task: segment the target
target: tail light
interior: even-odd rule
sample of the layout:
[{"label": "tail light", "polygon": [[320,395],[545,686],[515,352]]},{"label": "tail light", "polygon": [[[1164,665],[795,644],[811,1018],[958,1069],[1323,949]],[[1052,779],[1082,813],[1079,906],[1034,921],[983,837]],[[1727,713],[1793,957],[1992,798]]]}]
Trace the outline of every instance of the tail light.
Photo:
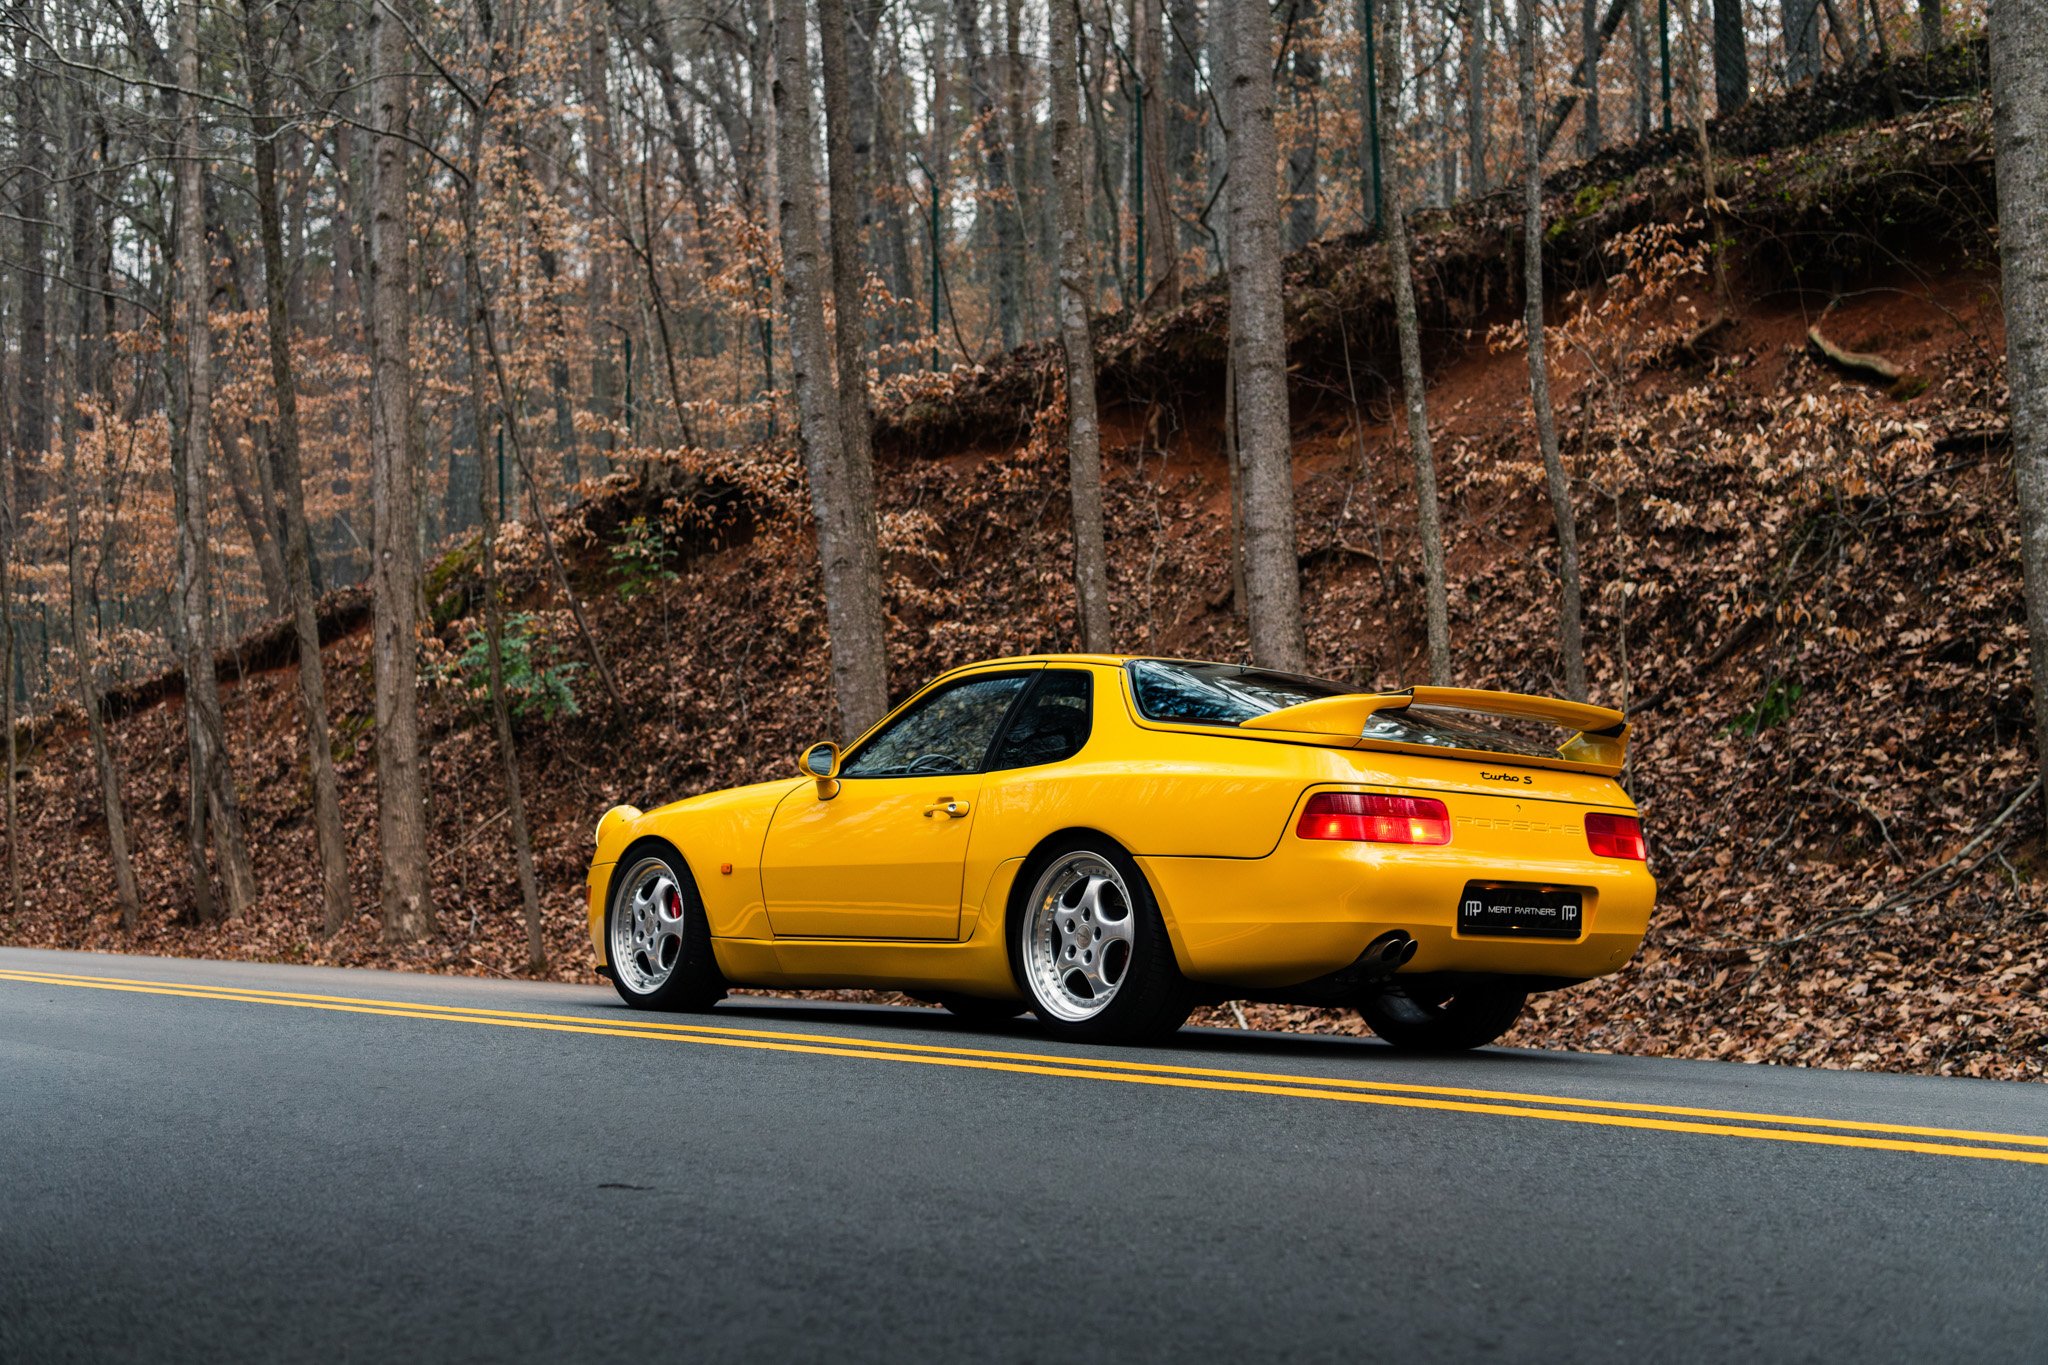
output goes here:
[{"label": "tail light", "polygon": [[1296,832],[1300,838],[1424,845],[1447,845],[1451,838],[1451,825],[1444,802],[1431,798],[1386,795],[1373,793],[1325,792],[1312,794],[1298,821]]},{"label": "tail light", "polygon": [[1641,861],[1646,860],[1646,846],[1639,819],[1635,817],[1600,813],[1588,813],[1584,819],[1590,850],[1598,856]]}]

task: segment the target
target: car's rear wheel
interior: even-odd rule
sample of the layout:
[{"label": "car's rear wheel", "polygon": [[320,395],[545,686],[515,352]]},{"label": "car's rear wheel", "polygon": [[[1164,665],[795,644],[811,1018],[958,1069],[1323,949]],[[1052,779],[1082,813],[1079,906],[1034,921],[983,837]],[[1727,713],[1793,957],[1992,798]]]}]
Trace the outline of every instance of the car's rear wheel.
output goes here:
[{"label": "car's rear wheel", "polygon": [[1048,848],[1024,870],[1030,889],[1018,907],[1013,926],[1013,966],[1031,1009],[1054,1033],[1081,1041],[1140,1042],[1159,1039],[1179,1029],[1191,1010],[1191,997],[1178,969],[1155,898],[1137,865],[1120,847],[1100,836],[1081,836]]},{"label": "car's rear wheel", "polygon": [[680,856],[664,845],[640,845],[621,858],[612,881],[607,912],[606,939],[611,976],[618,993],[631,1006],[652,1010],[693,1011],[707,1009],[723,996],[725,988],[713,956],[708,925],[694,882]]},{"label": "car's rear wheel", "polygon": [[1513,1026],[1526,1004],[1527,992],[1513,985],[1479,978],[1449,981],[1425,977],[1399,978],[1360,1005],[1361,1014],[1377,1036],[1401,1050],[1438,1053],[1470,1050],[1496,1041]]}]

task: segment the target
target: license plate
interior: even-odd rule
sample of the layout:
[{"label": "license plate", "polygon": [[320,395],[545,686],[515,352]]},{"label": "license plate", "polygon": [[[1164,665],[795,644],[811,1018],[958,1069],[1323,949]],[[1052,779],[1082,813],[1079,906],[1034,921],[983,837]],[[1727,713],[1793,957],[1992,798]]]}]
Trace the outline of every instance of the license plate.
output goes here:
[{"label": "license plate", "polygon": [[1458,921],[1459,932],[1466,934],[1500,936],[1578,938],[1582,930],[1584,893],[1579,889],[1469,883],[1461,899]]}]

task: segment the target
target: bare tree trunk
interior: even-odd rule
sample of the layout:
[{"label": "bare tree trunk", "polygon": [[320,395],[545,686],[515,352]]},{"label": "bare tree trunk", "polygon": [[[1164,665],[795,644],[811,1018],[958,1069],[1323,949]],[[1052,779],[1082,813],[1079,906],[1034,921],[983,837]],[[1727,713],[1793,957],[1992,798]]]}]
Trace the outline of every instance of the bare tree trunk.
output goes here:
[{"label": "bare tree trunk", "polygon": [[[1397,140],[1384,187],[1383,223],[1396,312],[1402,381],[1417,496],[1417,530],[1423,556],[1429,679],[1433,685],[1448,686],[1451,676],[1445,562],[1419,334],[1419,325],[1407,232],[1404,164]],[[1403,8],[1401,0],[1380,0],[1387,12],[1379,57],[1381,69],[1378,85],[1383,130],[1397,129],[1397,101],[1402,71]]]},{"label": "bare tree trunk", "polygon": [[1539,132],[1536,97],[1534,52],[1537,23],[1537,0],[1519,0],[1518,63],[1518,103],[1522,126],[1524,171],[1524,321],[1528,336],[1528,363],[1532,407],[1558,536],[1561,589],[1560,642],[1568,696],[1578,701],[1587,698],[1587,684],[1583,653],[1581,587],[1574,516],[1568,476],[1559,450],[1549,384],[1544,329],[1544,288],[1542,268],[1543,219]]},{"label": "bare tree trunk", "polygon": [[1652,132],[1655,96],[1648,30],[1644,12],[1644,0],[1628,0],[1627,20],[1630,32],[1632,81],[1634,98],[1633,109],[1636,136],[1639,140],[1648,138]]},{"label": "bare tree trunk", "polygon": [[1597,154],[1602,147],[1602,126],[1600,96],[1599,63],[1602,45],[1598,22],[1599,0],[1580,0],[1581,76],[1583,88],[1582,154],[1589,158]]},{"label": "bare tree trunk", "polygon": [[[255,900],[255,885],[246,850],[215,675],[211,609],[211,570],[207,528],[208,490],[207,469],[211,428],[210,248],[205,231],[202,147],[196,94],[181,96],[177,243],[180,323],[184,332],[185,387],[184,424],[175,474],[179,551],[178,594],[190,771],[187,836],[194,880],[195,912],[204,920],[214,913],[205,856],[206,831],[212,825],[227,918],[240,918]],[[185,92],[199,90],[197,0],[188,0],[178,7],[178,81]]]},{"label": "bare tree trunk", "polygon": [[1235,121],[1230,73],[1235,63],[1235,0],[1212,0],[1204,38],[1206,47],[1214,108],[1208,111],[1214,116],[1204,121],[1203,144],[1206,152],[1208,213],[1213,216],[1220,210],[1224,227],[1219,231],[1208,222],[1215,254],[1212,270],[1226,272],[1237,247],[1231,239],[1229,180],[1229,136]]},{"label": "bare tree trunk", "polygon": [[1112,642],[1101,491],[1101,460],[1090,308],[1095,278],[1088,248],[1083,141],[1078,85],[1078,46],[1074,0],[1050,0],[1050,72],[1052,91],[1052,156],[1057,203],[1059,244],[1057,312],[1065,362],[1069,464],[1078,634],[1085,652],[1108,653]]},{"label": "bare tree trunk", "polygon": [[269,453],[272,480],[282,515],[285,577],[298,648],[298,680],[313,798],[313,820],[322,870],[322,922],[329,936],[341,930],[352,908],[350,876],[326,709],[324,671],[312,574],[313,552],[306,516],[286,265],[276,171],[276,144],[281,124],[269,107],[269,73],[257,0],[243,0],[255,183],[261,244],[264,261],[267,337],[275,419]]},{"label": "bare tree trunk", "polygon": [[[1163,203],[1175,206],[1177,252],[1185,253],[1201,239],[1201,226],[1178,208],[1191,189],[1198,192],[1204,181],[1196,172],[1204,145],[1208,110],[1203,94],[1197,56],[1205,39],[1200,8],[1195,0],[1166,0],[1168,13],[1166,98],[1160,103],[1166,132],[1167,154],[1165,173],[1169,189]],[[1183,288],[1176,256],[1174,289]]]},{"label": "bare tree trunk", "polygon": [[881,718],[887,709],[886,617],[884,612],[871,437],[872,419],[868,383],[864,319],[866,269],[859,234],[860,191],[851,143],[852,120],[847,73],[845,0],[820,0],[821,58],[826,107],[831,269],[836,324],[835,355],[844,505],[836,510],[845,562],[837,571],[845,627],[861,651],[859,685],[841,698],[858,702],[847,714],[850,736]]},{"label": "bare tree trunk", "polygon": [[1782,10],[1786,79],[1788,85],[1796,85],[1810,79],[1818,72],[1820,65],[1819,0],[1783,0]]},{"label": "bare tree trunk", "polygon": [[[1430,123],[1429,138],[1432,159],[1437,167],[1441,206],[1450,207],[1458,197],[1458,155],[1453,143],[1453,83],[1448,77],[1446,65],[1439,60],[1428,67],[1428,83],[1433,93],[1436,112]],[[1448,32],[1439,29],[1437,36],[1443,39],[1440,50],[1448,56]],[[1427,202],[1427,193],[1418,197],[1418,203]],[[1418,44],[1425,40],[1419,35]]]},{"label": "bare tree trunk", "polygon": [[980,212],[993,218],[996,254],[995,273],[1000,332],[1005,349],[1014,349],[1023,340],[1024,314],[1021,300],[1026,267],[1020,225],[1020,206],[1015,200],[1011,180],[1009,151],[1005,144],[1004,128],[978,27],[980,0],[952,0],[956,24],[966,57],[969,87],[973,98],[983,156],[983,192]]},{"label": "bare tree trunk", "polygon": [[248,538],[264,589],[266,605],[272,617],[289,612],[289,596],[283,557],[275,539],[257,478],[243,450],[241,441],[224,430],[224,423],[216,420],[213,424],[213,448],[226,475],[230,495]]},{"label": "bare tree trunk", "polygon": [[77,430],[74,402],[67,397],[60,418],[66,491],[67,575],[77,692],[101,789],[101,802],[116,893],[120,904],[124,929],[133,934],[139,926],[139,896],[131,859],[119,773],[107,737],[96,677],[96,656],[90,633],[80,522],[76,452]]},{"label": "bare tree trunk", "polygon": [[[2036,745],[2044,771],[2048,771],[2048,222],[2040,208],[2048,199],[2048,87],[2041,79],[2048,66],[2048,10],[2030,0],[1994,0],[1989,19],[1990,73],[1995,131],[1997,192],[2015,479],[2021,522],[2021,552],[2031,668]],[[2043,783],[2044,805],[2048,805],[2048,783]]]},{"label": "bare tree trunk", "polygon": [[10,915],[19,916],[23,908],[21,878],[17,776],[17,746],[16,665],[17,633],[13,609],[12,568],[16,530],[14,478],[11,460],[0,460],[0,491],[4,491],[4,503],[0,503],[0,690],[0,724],[5,730],[4,816],[6,825],[6,850]]},{"label": "bare tree trunk", "polygon": [[1003,0],[1004,45],[1001,77],[1005,115],[1003,124],[1008,151],[1007,182],[1017,244],[1017,278],[1026,338],[1040,335],[1031,265],[1032,215],[1028,205],[1042,202],[1042,196],[1025,196],[1021,187],[1043,183],[1033,164],[1033,142],[1029,135],[1033,105],[1028,94],[1030,73],[1022,52],[1024,0]]},{"label": "bare tree trunk", "polygon": [[44,118],[39,110],[41,83],[29,37],[39,26],[28,0],[17,0],[13,7],[14,54],[13,79],[18,158],[23,164],[13,192],[20,229],[21,266],[13,272],[19,289],[20,347],[17,375],[14,443],[17,488],[25,494],[32,484],[25,461],[45,450],[49,439],[47,388],[48,343],[45,271],[45,223],[48,215],[49,151]]},{"label": "bare tree trunk", "polygon": [[415,634],[420,577],[417,537],[417,473],[412,431],[407,121],[411,100],[410,55],[403,23],[393,8],[381,3],[369,11],[373,128],[370,254],[372,361],[373,640],[372,648],[383,935],[390,942],[412,942],[437,933],[426,847],[426,813],[419,731]]},{"label": "bare tree trunk", "polygon": [[1487,98],[1486,83],[1488,60],[1487,17],[1484,0],[1467,0],[1464,10],[1468,27],[1465,70],[1465,107],[1469,191],[1475,197],[1486,193],[1489,186],[1487,167]]},{"label": "bare tree trunk", "polygon": [[1713,63],[1717,115],[1725,116],[1742,107],[1749,99],[1749,81],[1745,32],[1743,24],[1742,0],[1712,0]]},{"label": "bare tree trunk", "polygon": [[824,312],[826,282],[812,165],[812,119],[804,6],[797,0],[777,0],[775,7],[775,69],[773,90],[778,146],[779,218],[789,328],[789,366],[799,414],[799,439],[810,483],[822,569],[836,696],[843,739],[849,742],[887,710],[886,657],[878,582],[862,542],[864,527],[873,527],[871,493],[864,517],[848,458]]},{"label": "bare tree trunk", "polygon": [[1297,250],[1316,240],[1318,201],[1318,150],[1313,105],[1321,75],[1320,63],[1311,43],[1319,18],[1319,0],[1288,0],[1286,12],[1292,29],[1289,98],[1294,118],[1301,130],[1287,156],[1287,190],[1289,195],[1285,237],[1287,250]]},{"label": "bare tree trunk", "polygon": [[[609,470],[612,445],[611,424],[615,416],[612,311],[614,292],[612,234],[596,230],[594,221],[586,283],[585,341],[589,353],[589,408],[605,425],[592,450],[598,463],[591,475],[598,476]],[[612,108],[607,80],[611,32],[608,7],[596,4],[587,12],[581,83],[586,106],[585,171],[587,181],[599,203],[613,204],[616,173]],[[572,441],[581,442],[572,432]]]},{"label": "bare tree trunk", "polygon": [[[1176,309],[1182,300],[1175,198],[1176,164],[1169,159],[1169,128],[1176,115],[1166,54],[1162,0],[1137,0],[1135,45],[1145,103],[1143,128],[1148,266],[1153,274],[1141,305],[1153,312]],[[1078,159],[1082,154],[1077,141],[1073,154]],[[1076,123],[1077,139],[1082,125]]]},{"label": "bare tree trunk", "polygon": [[1921,49],[1924,53],[1931,54],[1939,50],[1944,40],[1944,20],[1942,0],[1919,0],[1918,8],[1920,23]]},{"label": "bare tree trunk", "polygon": [[1244,474],[1245,568],[1251,654],[1260,666],[1297,671],[1307,666],[1295,531],[1285,327],[1277,197],[1271,16],[1264,2],[1233,3],[1229,53],[1230,324],[1236,363],[1236,409]]},{"label": "bare tree trunk", "polygon": [[124,927],[132,935],[139,926],[139,896],[131,858],[119,772],[107,736],[101,708],[86,582],[77,455],[81,401],[89,392],[94,377],[93,300],[82,286],[92,269],[92,175],[85,142],[83,110],[67,110],[67,170],[71,299],[69,392],[64,395],[59,414],[65,495],[67,589],[77,691],[100,786],[103,820],[107,831],[109,856]]},{"label": "bare tree trunk", "polygon": [[[900,182],[901,152],[898,108],[884,101],[876,53],[887,0],[855,0],[849,11],[847,35],[855,181],[860,190],[860,237],[868,258],[895,299],[906,303],[915,296],[905,212],[898,204],[881,205],[877,186],[896,187]],[[891,308],[880,334],[885,340],[896,341],[913,335],[906,307]]]},{"label": "bare tree trunk", "polygon": [[[509,709],[504,688],[503,621],[496,561],[496,542],[506,494],[501,481],[502,462],[491,458],[486,443],[487,422],[483,391],[483,363],[478,340],[480,321],[486,320],[489,304],[478,259],[475,224],[477,203],[476,175],[481,168],[485,113],[473,108],[467,162],[470,178],[464,182],[461,202],[464,281],[470,305],[463,324],[469,371],[469,396],[479,469],[480,565],[485,623],[488,697],[506,792],[508,824],[528,934],[528,970],[537,975],[547,967],[543,914],[538,892],[530,832]],[[492,70],[496,72],[498,48],[493,48]]]},{"label": "bare tree trunk", "polygon": [[1223,427],[1223,445],[1227,469],[1231,517],[1230,559],[1232,583],[1231,598],[1233,615],[1241,619],[1248,616],[1248,594],[1245,577],[1243,472],[1236,417],[1235,348],[1233,344],[1226,357]]}]

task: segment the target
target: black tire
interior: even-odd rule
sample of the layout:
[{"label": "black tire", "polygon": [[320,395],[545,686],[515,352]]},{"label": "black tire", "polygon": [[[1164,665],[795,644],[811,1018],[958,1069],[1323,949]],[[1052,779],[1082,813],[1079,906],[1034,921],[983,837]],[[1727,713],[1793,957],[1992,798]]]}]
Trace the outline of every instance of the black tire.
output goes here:
[{"label": "black tire", "polygon": [[1375,1034],[1399,1050],[1432,1053],[1468,1051],[1496,1041],[1514,1025],[1526,1004],[1527,992],[1514,984],[1477,978],[1446,981],[1419,977],[1398,979],[1360,1005],[1360,1011]]},{"label": "black tire", "polygon": [[1022,1000],[1004,1000],[947,993],[935,996],[936,1003],[953,1015],[969,1022],[992,1024],[1008,1022],[1025,1014],[1029,1007]]},{"label": "black tire", "polygon": [[[707,1010],[725,996],[726,984],[717,967],[703,905],[688,866],[674,848],[658,841],[645,841],[628,848],[616,863],[607,893],[605,936],[610,978],[623,1001],[636,1009],[690,1013]],[[660,953],[668,952],[667,942],[673,939],[675,956],[665,962],[651,962],[644,956],[620,962],[619,916],[639,886],[647,882],[657,864],[665,868],[677,902],[656,908],[666,925],[676,925],[678,932],[663,934]]]},{"label": "black tire", "polygon": [[[1061,838],[1040,849],[1020,870],[1012,902],[1008,934],[1012,970],[1025,1001],[1052,1034],[1069,1040],[1118,1044],[1139,1044],[1161,1041],[1182,1027],[1193,1008],[1193,993],[1180,972],[1156,899],[1138,866],[1115,841],[1092,833]],[[1109,865],[1126,890],[1129,922],[1128,947],[1121,950],[1122,968],[1105,1003],[1086,1018],[1065,1017],[1058,988],[1048,981],[1041,992],[1039,977],[1027,960],[1027,941],[1036,945],[1033,898],[1046,890],[1046,880],[1067,865],[1085,867],[1087,857]],[[1045,951],[1056,959],[1053,938],[1057,928],[1049,930]],[[1104,948],[1104,965],[1110,963],[1109,949]]]}]

